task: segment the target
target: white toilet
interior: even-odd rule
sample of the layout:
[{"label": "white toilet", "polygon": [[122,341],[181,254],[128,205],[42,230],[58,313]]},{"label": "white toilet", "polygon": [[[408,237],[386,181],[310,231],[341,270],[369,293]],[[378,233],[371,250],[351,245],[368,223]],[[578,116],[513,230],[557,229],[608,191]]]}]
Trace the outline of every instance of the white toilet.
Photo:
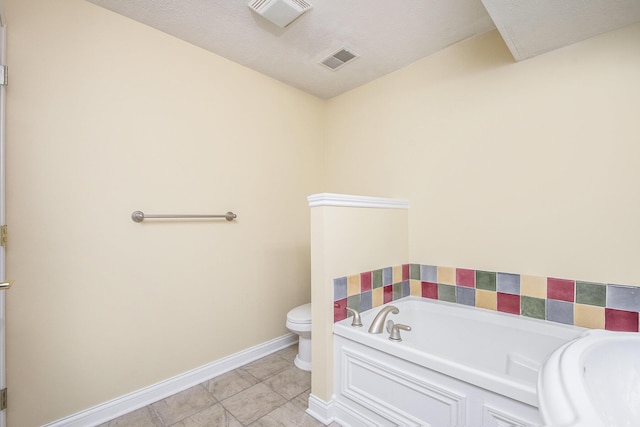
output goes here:
[{"label": "white toilet", "polygon": [[306,371],[311,371],[311,302],[297,307],[288,312],[287,316],[286,327],[292,332],[299,335],[298,353],[294,361],[295,365],[299,368]]}]

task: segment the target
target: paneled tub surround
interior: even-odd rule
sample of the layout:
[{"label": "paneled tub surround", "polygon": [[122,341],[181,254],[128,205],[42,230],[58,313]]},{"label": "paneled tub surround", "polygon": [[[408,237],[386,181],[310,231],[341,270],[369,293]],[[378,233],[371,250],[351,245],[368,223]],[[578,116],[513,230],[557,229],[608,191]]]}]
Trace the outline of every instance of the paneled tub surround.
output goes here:
[{"label": "paneled tub surround", "polygon": [[402,264],[333,279],[334,295],[334,322],[346,319],[346,306],[363,312],[406,296],[415,296],[445,301],[517,315],[588,328],[635,332],[639,332],[640,288],[616,284],[598,283],[558,278],[418,264]]},{"label": "paneled tub surround", "polygon": [[401,331],[401,336],[390,341],[388,333],[372,334],[367,331],[379,310],[370,310],[361,315],[364,327],[353,327],[349,318],[334,324],[335,420],[343,425],[364,427],[374,425],[411,425],[489,427],[520,427],[540,425],[542,421],[538,412],[536,382],[539,368],[546,356],[562,345],[578,337],[585,332],[584,328],[488,310],[480,310],[461,304],[410,296],[386,304],[398,309],[387,317],[388,322],[412,326],[410,331]]}]

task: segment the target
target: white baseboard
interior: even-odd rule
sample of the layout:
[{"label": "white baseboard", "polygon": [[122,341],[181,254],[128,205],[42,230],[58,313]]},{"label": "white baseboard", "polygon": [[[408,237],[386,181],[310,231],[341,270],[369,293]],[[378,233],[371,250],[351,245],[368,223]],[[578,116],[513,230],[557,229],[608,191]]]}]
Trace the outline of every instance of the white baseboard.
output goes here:
[{"label": "white baseboard", "polygon": [[324,424],[327,425],[334,421],[335,417],[334,410],[334,400],[326,402],[314,395],[310,393],[308,401],[308,408],[305,412]]},{"label": "white baseboard", "polygon": [[251,362],[294,344],[298,339],[297,335],[291,333],[226,357],[192,370],[131,393],[45,425],[44,427],[85,427],[98,425],[182,391]]}]

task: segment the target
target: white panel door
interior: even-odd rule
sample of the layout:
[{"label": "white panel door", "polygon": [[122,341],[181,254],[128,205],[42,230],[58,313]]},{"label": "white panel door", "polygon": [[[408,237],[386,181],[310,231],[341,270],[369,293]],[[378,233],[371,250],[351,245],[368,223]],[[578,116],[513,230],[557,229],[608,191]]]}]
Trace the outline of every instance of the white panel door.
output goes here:
[{"label": "white panel door", "polygon": [[[5,211],[5,168],[6,164],[5,147],[5,117],[6,87],[3,83],[0,87],[0,225],[6,224]],[[0,390],[6,389],[6,372],[5,349],[5,298],[6,290],[0,290]],[[6,25],[2,0],[0,0],[0,65],[6,65]],[[5,246],[0,246],[0,282],[5,282]],[[6,427],[6,409],[0,411],[0,427]]]}]

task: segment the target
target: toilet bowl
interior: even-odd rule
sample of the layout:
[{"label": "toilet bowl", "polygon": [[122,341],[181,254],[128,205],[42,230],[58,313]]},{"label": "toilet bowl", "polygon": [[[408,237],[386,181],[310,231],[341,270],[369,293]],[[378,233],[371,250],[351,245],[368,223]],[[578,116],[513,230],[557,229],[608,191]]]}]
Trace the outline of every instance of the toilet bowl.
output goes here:
[{"label": "toilet bowl", "polygon": [[311,371],[311,302],[297,307],[288,312],[287,316],[286,327],[292,332],[299,336],[298,353],[294,361],[295,365],[299,368],[306,371]]}]

